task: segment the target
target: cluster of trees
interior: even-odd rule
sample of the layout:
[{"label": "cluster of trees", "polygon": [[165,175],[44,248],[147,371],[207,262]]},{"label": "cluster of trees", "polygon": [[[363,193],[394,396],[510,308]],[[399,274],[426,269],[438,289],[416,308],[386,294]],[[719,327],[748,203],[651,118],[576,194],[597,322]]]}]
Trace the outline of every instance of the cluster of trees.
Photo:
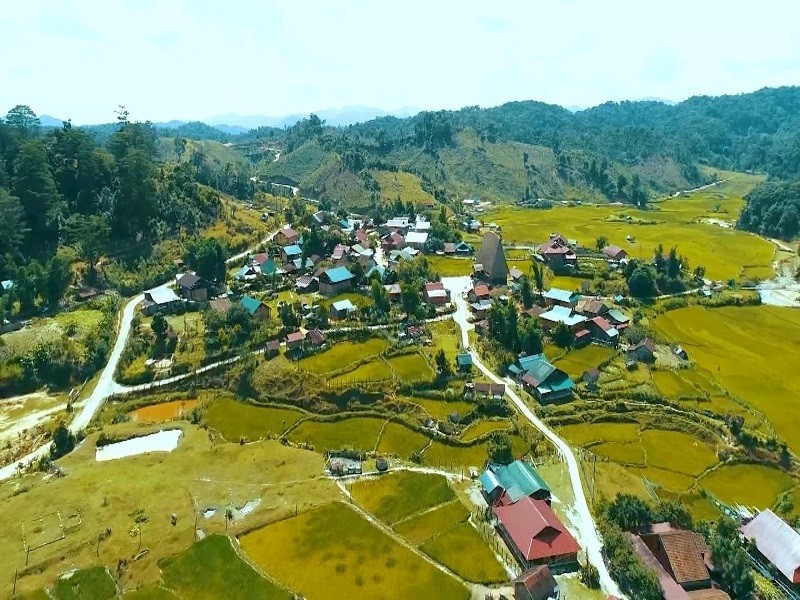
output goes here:
[{"label": "cluster of trees", "polygon": [[27,106],[16,106],[0,122],[0,210],[4,216],[0,228],[0,279],[16,280],[18,299],[24,311],[41,302],[56,304],[70,283],[69,268],[77,259],[85,263],[87,279],[94,279],[96,261],[103,253],[132,264],[150,252],[153,243],[179,231],[195,232],[217,217],[220,203],[218,193],[197,184],[196,172],[189,163],[167,168],[158,162],[156,130],[149,124],[129,122],[126,111],[120,111],[118,125],[105,146],[98,145],[89,133],[66,122],[61,128],[43,130],[36,115]]},{"label": "cluster of trees", "polygon": [[800,232],[800,179],[795,179],[791,181],[771,181],[761,184],[752,190],[746,197],[747,203],[739,218],[738,227],[767,236],[788,240],[795,238]]},{"label": "cluster of trees", "polygon": [[510,362],[520,353],[524,353],[528,355],[541,353],[543,346],[543,332],[537,320],[533,318],[521,319],[515,302],[503,303],[498,302],[491,309],[488,316],[490,337],[496,345],[512,355]]},{"label": "cluster of trees", "polygon": [[716,569],[715,575],[718,581],[735,599],[749,599],[754,591],[753,576],[748,555],[739,538],[735,522],[726,517],[722,517],[714,524],[705,523],[694,524],[690,514],[679,501],[664,501],[654,506],[635,496],[628,494],[618,494],[612,502],[601,501],[599,526],[604,539],[605,550],[608,557],[612,576],[619,582],[623,590],[633,597],[656,600],[662,598],[660,588],[654,575],[641,561],[635,553],[624,531],[636,532],[647,528],[654,522],[668,522],[675,527],[697,531],[707,540]]},{"label": "cluster of trees", "polygon": [[242,348],[248,343],[257,323],[240,303],[234,303],[232,307],[224,313],[208,308],[204,314],[205,340],[205,348],[207,354],[225,351],[234,348]]},{"label": "cluster of trees", "polygon": [[665,254],[662,243],[655,249],[652,262],[647,264],[637,259],[630,260],[625,267],[624,274],[629,289],[632,296],[642,298],[651,297],[658,294],[677,293],[687,290],[686,283],[689,278],[702,279],[705,275],[705,267],[698,264],[690,274],[688,260],[677,252],[675,245]]}]

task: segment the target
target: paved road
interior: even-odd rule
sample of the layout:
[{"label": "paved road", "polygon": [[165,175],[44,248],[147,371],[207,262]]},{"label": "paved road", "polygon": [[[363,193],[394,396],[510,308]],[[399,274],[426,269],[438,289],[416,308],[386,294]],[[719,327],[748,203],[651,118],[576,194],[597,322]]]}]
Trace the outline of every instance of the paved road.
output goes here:
[{"label": "paved road", "polygon": [[[538,418],[512,389],[513,382],[505,381],[488,369],[474,350],[469,349],[474,365],[488,378],[496,383],[506,383],[506,393],[522,415],[552,442],[567,464],[575,500],[573,508],[578,520],[575,525],[578,529],[578,537],[587,554],[589,560],[598,570],[603,591],[608,594],[623,597],[617,585],[612,579],[601,554],[602,543],[589,508],[581,481],[579,467],[571,448]],[[468,332],[471,327],[468,321],[467,307],[463,295],[471,286],[470,277],[442,278],[445,288],[451,292],[451,296],[456,304],[457,310],[453,317],[461,329],[463,347],[470,349]]]},{"label": "paved road", "polygon": [[[144,298],[143,294],[139,294],[128,301],[122,312],[119,329],[115,343],[108,360],[94,389],[70,424],[69,429],[73,432],[78,432],[86,427],[107,398],[117,393],[139,389],[145,389],[146,386],[125,387],[115,382],[114,375],[129,334],[132,320],[136,312],[136,307]],[[13,463],[0,468],[0,482],[14,475],[20,465],[25,466],[49,453],[51,443],[47,443],[17,460]],[[251,248],[228,258],[226,262],[230,263],[240,260],[250,253],[268,243],[279,231],[273,231],[263,240]],[[193,374],[194,373],[159,381],[157,385],[147,384],[151,387],[163,386]],[[202,372],[240,359],[241,356],[202,368],[197,372]],[[168,281],[158,287],[162,288],[174,285],[174,281]]]}]

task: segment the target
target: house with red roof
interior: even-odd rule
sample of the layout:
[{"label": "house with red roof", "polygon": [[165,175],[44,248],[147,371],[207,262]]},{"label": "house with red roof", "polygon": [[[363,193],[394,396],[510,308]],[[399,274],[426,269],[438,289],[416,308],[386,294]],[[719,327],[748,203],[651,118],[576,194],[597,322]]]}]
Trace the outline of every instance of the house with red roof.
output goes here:
[{"label": "house with red roof", "polygon": [[490,288],[485,284],[478,284],[471,288],[468,292],[468,300],[472,303],[490,299]]},{"label": "house with red roof", "polygon": [[616,346],[619,342],[619,332],[608,320],[601,316],[596,316],[588,321],[586,324],[595,341],[602,344]]},{"label": "house with red roof", "polygon": [[426,303],[432,306],[440,306],[446,304],[450,301],[450,294],[445,288],[442,282],[429,282],[424,285],[423,294],[423,298]]},{"label": "house with red roof", "polygon": [[553,234],[548,241],[540,245],[537,252],[542,261],[546,265],[554,270],[558,270],[566,268],[577,268],[577,256],[565,238],[559,234]]},{"label": "house with red roof", "polygon": [[497,520],[497,530],[523,569],[529,569],[537,565],[547,564],[551,570],[558,573],[575,570],[578,565],[577,557],[580,547],[576,540],[555,514],[546,500],[526,496],[511,504],[493,506],[492,510]]},{"label": "house with red roof", "polygon": [[603,254],[610,260],[618,262],[628,257],[628,253],[623,249],[618,246],[614,245],[608,245],[603,248]]}]

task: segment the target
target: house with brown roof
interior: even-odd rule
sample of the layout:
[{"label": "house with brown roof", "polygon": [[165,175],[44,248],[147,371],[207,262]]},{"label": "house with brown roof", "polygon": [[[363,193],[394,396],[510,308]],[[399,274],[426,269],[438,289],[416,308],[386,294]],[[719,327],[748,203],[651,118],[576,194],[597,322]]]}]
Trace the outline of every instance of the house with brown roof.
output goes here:
[{"label": "house with brown roof", "polygon": [[537,249],[537,254],[543,263],[555,271],[563,270],[569,268],[573,269],[577,267],[577,256],[567,240],[557,233],[551,235],[548,241],[540,245]]},{"label": "house with brown roof", "polygon": [[647,337],[635,344],[629,345],[626,351],[628,361],[648,363],[655,363],[655,352],[656,346],[654,341],[651,338]]},{"label": "house with brown roof", "polygon": [[610,309],[602,300],[596,299],[579,299],[575,308],[575,311],[589,318],[598,316],[602,316],[608,313]]},{"label": "house with brown roof", "polygon": [[301,331],[296,331],[287,334],[285,340],[287,351],[297,350],[302,348],[305,340],[305,334]]},{"label": "house with brown roof", "polygon": [[558,585],[547,565],[539,565],[522,573],[513,580],[514,588],[514,596],[515,600],[548,600],[552,598],[557,598],[559,590]]},{"label": "house with brown roof", "polygon": [[445,243],[444,244],[443,251],[445,255],[451,255],[455,254],[456,243],[452,242],[447,242]]},{"label": "house with brown roof", "polygon": [[299,233],[294,230],[291,226],[287,225],[275,235],[275,240],[278,244],[283,245],[292,245],[297,244],[300,238]]},{"label": "house with brown roof", "polygon": [[474,269],[476,276],[480,277],[490,283],[505,285],[507,281],[509,270],[500,237],[495,233],[490,231],[485,233],[479,250],[475,257],[475,264]]},{"label": "house with brown roof", "polygon": [[497,529],[515,558],[524,569],[529,569],[537,565],[549,565],[550,570],[559,573],[575,570],[578,565],[577,557],[580,547],[576,540],[555,514],[549,504],[544,500],[525,496],[516,502],[511,504],[493,506],[492,510],[497,520]]},{"label": "house with brown roof", "polygon": [[187,300],[204,301],[208,300],[210,284],[194,273],[183,273],[176,278],[176,283],[181,296]]},{"label": "house with brown roof", "polygon": [[441,306],[448,303],[450,300],[450,294],[448,290],[446,290],[442,282],[429,282],[424,285],[423,294],[423,298],[426,303],[432,306]]},{"label": "house with brown roof", "polygon": [[224,297],[211,300],[209,303],[209,307],[216,312],[224,314],[228,312],[233,306],[233,304],[229,298]]},{"label": "house with brown roof", "polygon": [[265,357],[271,358],[278,355],[280,350],[280,342],[278,339],[268,340],[265,347]]},{"label": "house with brown roof", "polygon": [[509,274],[511,278],[514,282],[518,282],[524,275],[524,274],[521,270],[516,267],[512,267],[510,270]]},{"label": "house with brown roof", "polygon": [[608,345],[616,347],[619,342],[619,331],[607,320],[601,316],[596,316],[586,322],[587,327],[595,341],[601,344]]},{"label": "house with brown roof", "polygon": [[665,600],[693,600],[700,597],[706,600],[731,600],[725,592],[713,588],[710,571],[712,567],[710,552],[702,536],[692,531],[674,528],[668,523],[657,523],[652,525],[649,532],[631,536],[634,550],[648,567],[657,575]]},{"label": "house with brown roof", "polygon": [[306,336],[306,340],[307,344],[313,348],[320,348],[324,346],[327,342],[327,338],[321,330],[317,329],[312,329],[307,332]]},{"label": "house with brown roof", "polygon": [[602,250],[603,254],[609,259],[613,261],[618,262],[624,259],[628,258],[628,253],[622,248],[618,246],[614,245],[607,245]]},{"label": "house with brown roof", "polygon": [[485,284],[477,284],[472,287],[468,292],[468,300],[471,302],[478,302],[490,299],[490,288]]}]

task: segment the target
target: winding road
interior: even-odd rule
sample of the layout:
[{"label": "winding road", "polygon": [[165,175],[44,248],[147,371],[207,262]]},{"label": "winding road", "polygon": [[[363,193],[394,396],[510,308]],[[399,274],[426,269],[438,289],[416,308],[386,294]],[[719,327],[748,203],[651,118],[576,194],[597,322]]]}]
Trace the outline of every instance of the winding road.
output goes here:
[{"label": "winding road", "polygon": [[611,577],[602,555],[602,543],[589,508],[580,477],[580,470],[574,454],[569,445],[539,419],[512,388],[513,382],[501,379],[483,364],[475,350],[470,348],[468,333],[472,326],[468,323],[468,313],[464,295],[472,284],[469,276],[461,277],[441,278],[445,288],[449,291],[457,309],[453,316],[462,333],[462,345],[469,350],[475,367],[494,383],[506,383],[506,393],[522,415],[551,441],[566,462],[575,499],[573,509],[577,518],[574,524],[578,530],[578,537],[587,554],[588,559],[598,570],[603,591],[608,594],[623,598],[618,586]]},{"label": "winding road", "polygon": [[[115,372],[130,333],[132,321],[138,305],[144,298],[144,294],[138,294],[127,302],[122,312],[116,339],[108,360],[92,392],[75,415],[69,425],[70,431],[74,433],[86,428],[107,398],[115,394],[166,385],[195,374],[237,361],[241,356],[209,365],[191,373],[140,386],[129,387],[118,384],[114,379]],[[49,454],[51,444],[47,443],[10,464],[0,468],[0,481],[10,478],[21,468]],[[281,230],[275,230],[254,246],[227,259],[228,264],[240,260],[269,242]],[[157,287],[162,288],[171,286],[175,283],[171,280]]]}]

